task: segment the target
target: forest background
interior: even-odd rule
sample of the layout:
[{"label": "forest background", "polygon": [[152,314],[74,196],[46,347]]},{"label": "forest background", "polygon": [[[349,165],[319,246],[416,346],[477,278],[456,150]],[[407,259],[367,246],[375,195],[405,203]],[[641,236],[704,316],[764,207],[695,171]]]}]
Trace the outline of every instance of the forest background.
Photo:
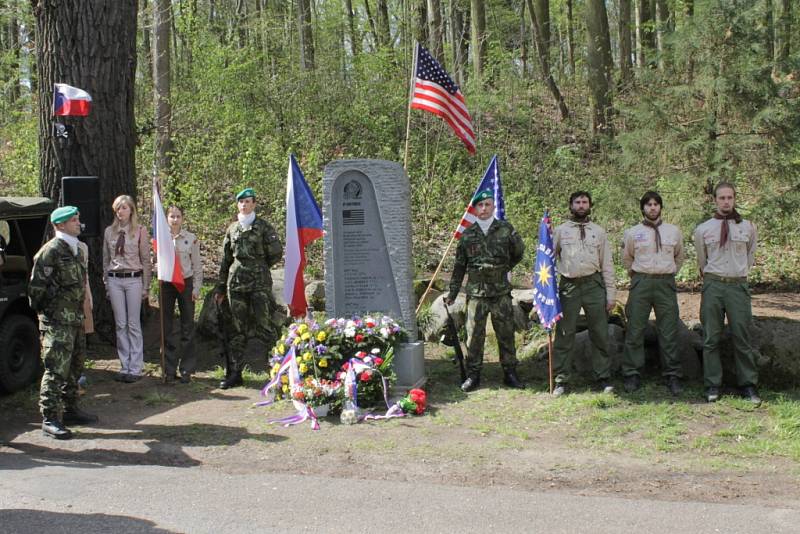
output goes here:
[{"label": "forest background", "polygon": [[[648,188],[660,191],[665,201],[665,219],[682,227],[692,259],[691,230],[712,212],[710,189],[720,179],[736,182],[740,211],[758,225],[760,249],[752,282],[794,288],[800,280],[800,251],[794,245],[800,232],[800,41],[797,36],[798,10],[789,0],[141,0],[121,0],[137,20],[133,88],[135,178],[132,192],[137,196],[146,221],[149,217],[152,175],[162,176],[166,200],[183,206],[189,226],[204,242],[208,269],[212,272],[224,228],[235,212],[233,193],[251,185],[259,194],[260,211],[282,232],[285,218],[285,184],[289,153],[295,153],[319,202],[324,165],[339,158],[377,158],[403,162],[414,41],[423,43],[462,87],[477,133],[477,156],[470,156],[442,120],[420,110],[411,112],[409,174],[411,181],[415,263],[419,277],[435,268],[491,156],[498,154],[508,216],[533,252],[542,211],[550,207],[557,224],[567,216],[568,193],[585,188],[595,196],[594,219],[608,230],[618,256],[622,231],[640,220],[638,199]],[[50,0],[1,0],[0,7],[0,189],[3,195],[36,195],[49,193],[40,127],[51,92],[37,63],[37,15]],[[310,275],[321,276],[321,244],[311,245]],[[529,279],[534,256],[531,251],[514,273],[520,283]],[[694,261],[687,261],[678,278],[689,283],[698,279]],[[89,54],[113,53],[95,42]],[[619,281],[627,280],[617,256]],[[92,2],[69,0],[79,8]],[[54,80],[81,86],[76,80]]]}]

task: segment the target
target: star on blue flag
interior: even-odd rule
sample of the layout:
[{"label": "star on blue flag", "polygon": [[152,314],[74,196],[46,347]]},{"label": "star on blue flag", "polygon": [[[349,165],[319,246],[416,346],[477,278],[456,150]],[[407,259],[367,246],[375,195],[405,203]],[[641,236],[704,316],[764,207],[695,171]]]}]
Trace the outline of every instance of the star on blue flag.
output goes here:
[{"label": "star on blue flag", "polygon": [[548,211],[545,213],[539,227],[538,244],[534,268],[533,279],[534,305],[542,325],[546,330],[551,330],[557,321],[562,317],[562,313],[558,290],[555,252],[552,237],[551,222]]}]

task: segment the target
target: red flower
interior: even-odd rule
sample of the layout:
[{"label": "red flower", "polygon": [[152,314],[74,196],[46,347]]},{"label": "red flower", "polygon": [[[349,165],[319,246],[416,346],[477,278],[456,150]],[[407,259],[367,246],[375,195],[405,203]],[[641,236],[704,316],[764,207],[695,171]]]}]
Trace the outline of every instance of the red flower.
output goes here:
[{"label": "red flower", "polygon": [[294,398],[301,401],[305,399],[305,396],[303,391],[295,391],[293,394]]},{"label": "red flower", "polygon": [[364,351],[358,351],[355,355],[355,357],[362,359],[365,357],[366,357],[367,353]]},{"label": "red flower", "polygon": [[365,323],[368,328],[373,328],[375,327],[375,323],[371,321],[369,321]]},{"label": "red flower", "polygon": [[361,333],[355,335],[355,342],[357,343],[361,343],[362,341],[363,343],[364,337]]},{"label": "red flower", "polygon": [[342,370],[346,371],[349,369],[350,365],[349,361],[345,362],[344,363],[341,367]]},{"label": "red flower", "polygon": [[362,372],[360,376],[360,380],[363,382],[367,382],[371,380],[372,376],[371,372],[367,370],[367,371]]},{"label": "red flower", "polygon": [[379,357],[374,358],[374,362],[376,366],[380,366],[384,361],[384,359]]},{"label": "red flower", "polygon": [[413,389],[408,393],[411,400],[418,404],[420,403],[425,404],[426,400],[426,391],[419,389]]}]

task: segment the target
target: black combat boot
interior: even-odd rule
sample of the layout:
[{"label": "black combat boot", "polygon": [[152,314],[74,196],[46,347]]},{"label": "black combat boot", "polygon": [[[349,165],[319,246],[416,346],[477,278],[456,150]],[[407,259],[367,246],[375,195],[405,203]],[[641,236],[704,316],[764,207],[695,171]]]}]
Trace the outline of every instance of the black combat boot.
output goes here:
[{"label": "black combat boot", "polygon": [[64,426],[62,422],[54,418],[45,418],[42,424],[42,431],[45,436],[60,440],[66,440],[72,438],[72,432]]},{"label": "black combat boot", "polygon": [[509,369],[504,372],[504,377],[503,382],[506,386],[517,389],[525,389],[525,385],[519,378],[516,373],[516,369]]},{"label": "black combat boot", "polygon": [[221,389],[228,389],[234,387],[243,385],[242,370],[232,370],[229,375],[228,374],[224,380],[220,382],[219,387]]},{"label": "black combat boot", "polygon": [[474,390],[478,388],[480,384],[480,373],[471,373],[467,378],[461,385],[461,390],[464,392],[469,392]]},{"label": "black combat boot", "polygon": [[97,423],[99,419],[96,415],[86,412],[76,406],[74,407],[68,408],[64,411],[63,418],[63,422],[66,424],[72,424],[83,425]]}]

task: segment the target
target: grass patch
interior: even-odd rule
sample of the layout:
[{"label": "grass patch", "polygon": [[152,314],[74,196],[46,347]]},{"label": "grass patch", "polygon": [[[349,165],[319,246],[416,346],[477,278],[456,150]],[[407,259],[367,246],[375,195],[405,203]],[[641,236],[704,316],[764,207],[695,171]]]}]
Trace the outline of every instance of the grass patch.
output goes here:
[{"label": "grass patch", "polygon": [[146,406],[155,406],[165,404],[174,404],[176,401],[176,397],[168,393],[164,393],[160,391],[151,391],[141,396],[141,399]]}]

